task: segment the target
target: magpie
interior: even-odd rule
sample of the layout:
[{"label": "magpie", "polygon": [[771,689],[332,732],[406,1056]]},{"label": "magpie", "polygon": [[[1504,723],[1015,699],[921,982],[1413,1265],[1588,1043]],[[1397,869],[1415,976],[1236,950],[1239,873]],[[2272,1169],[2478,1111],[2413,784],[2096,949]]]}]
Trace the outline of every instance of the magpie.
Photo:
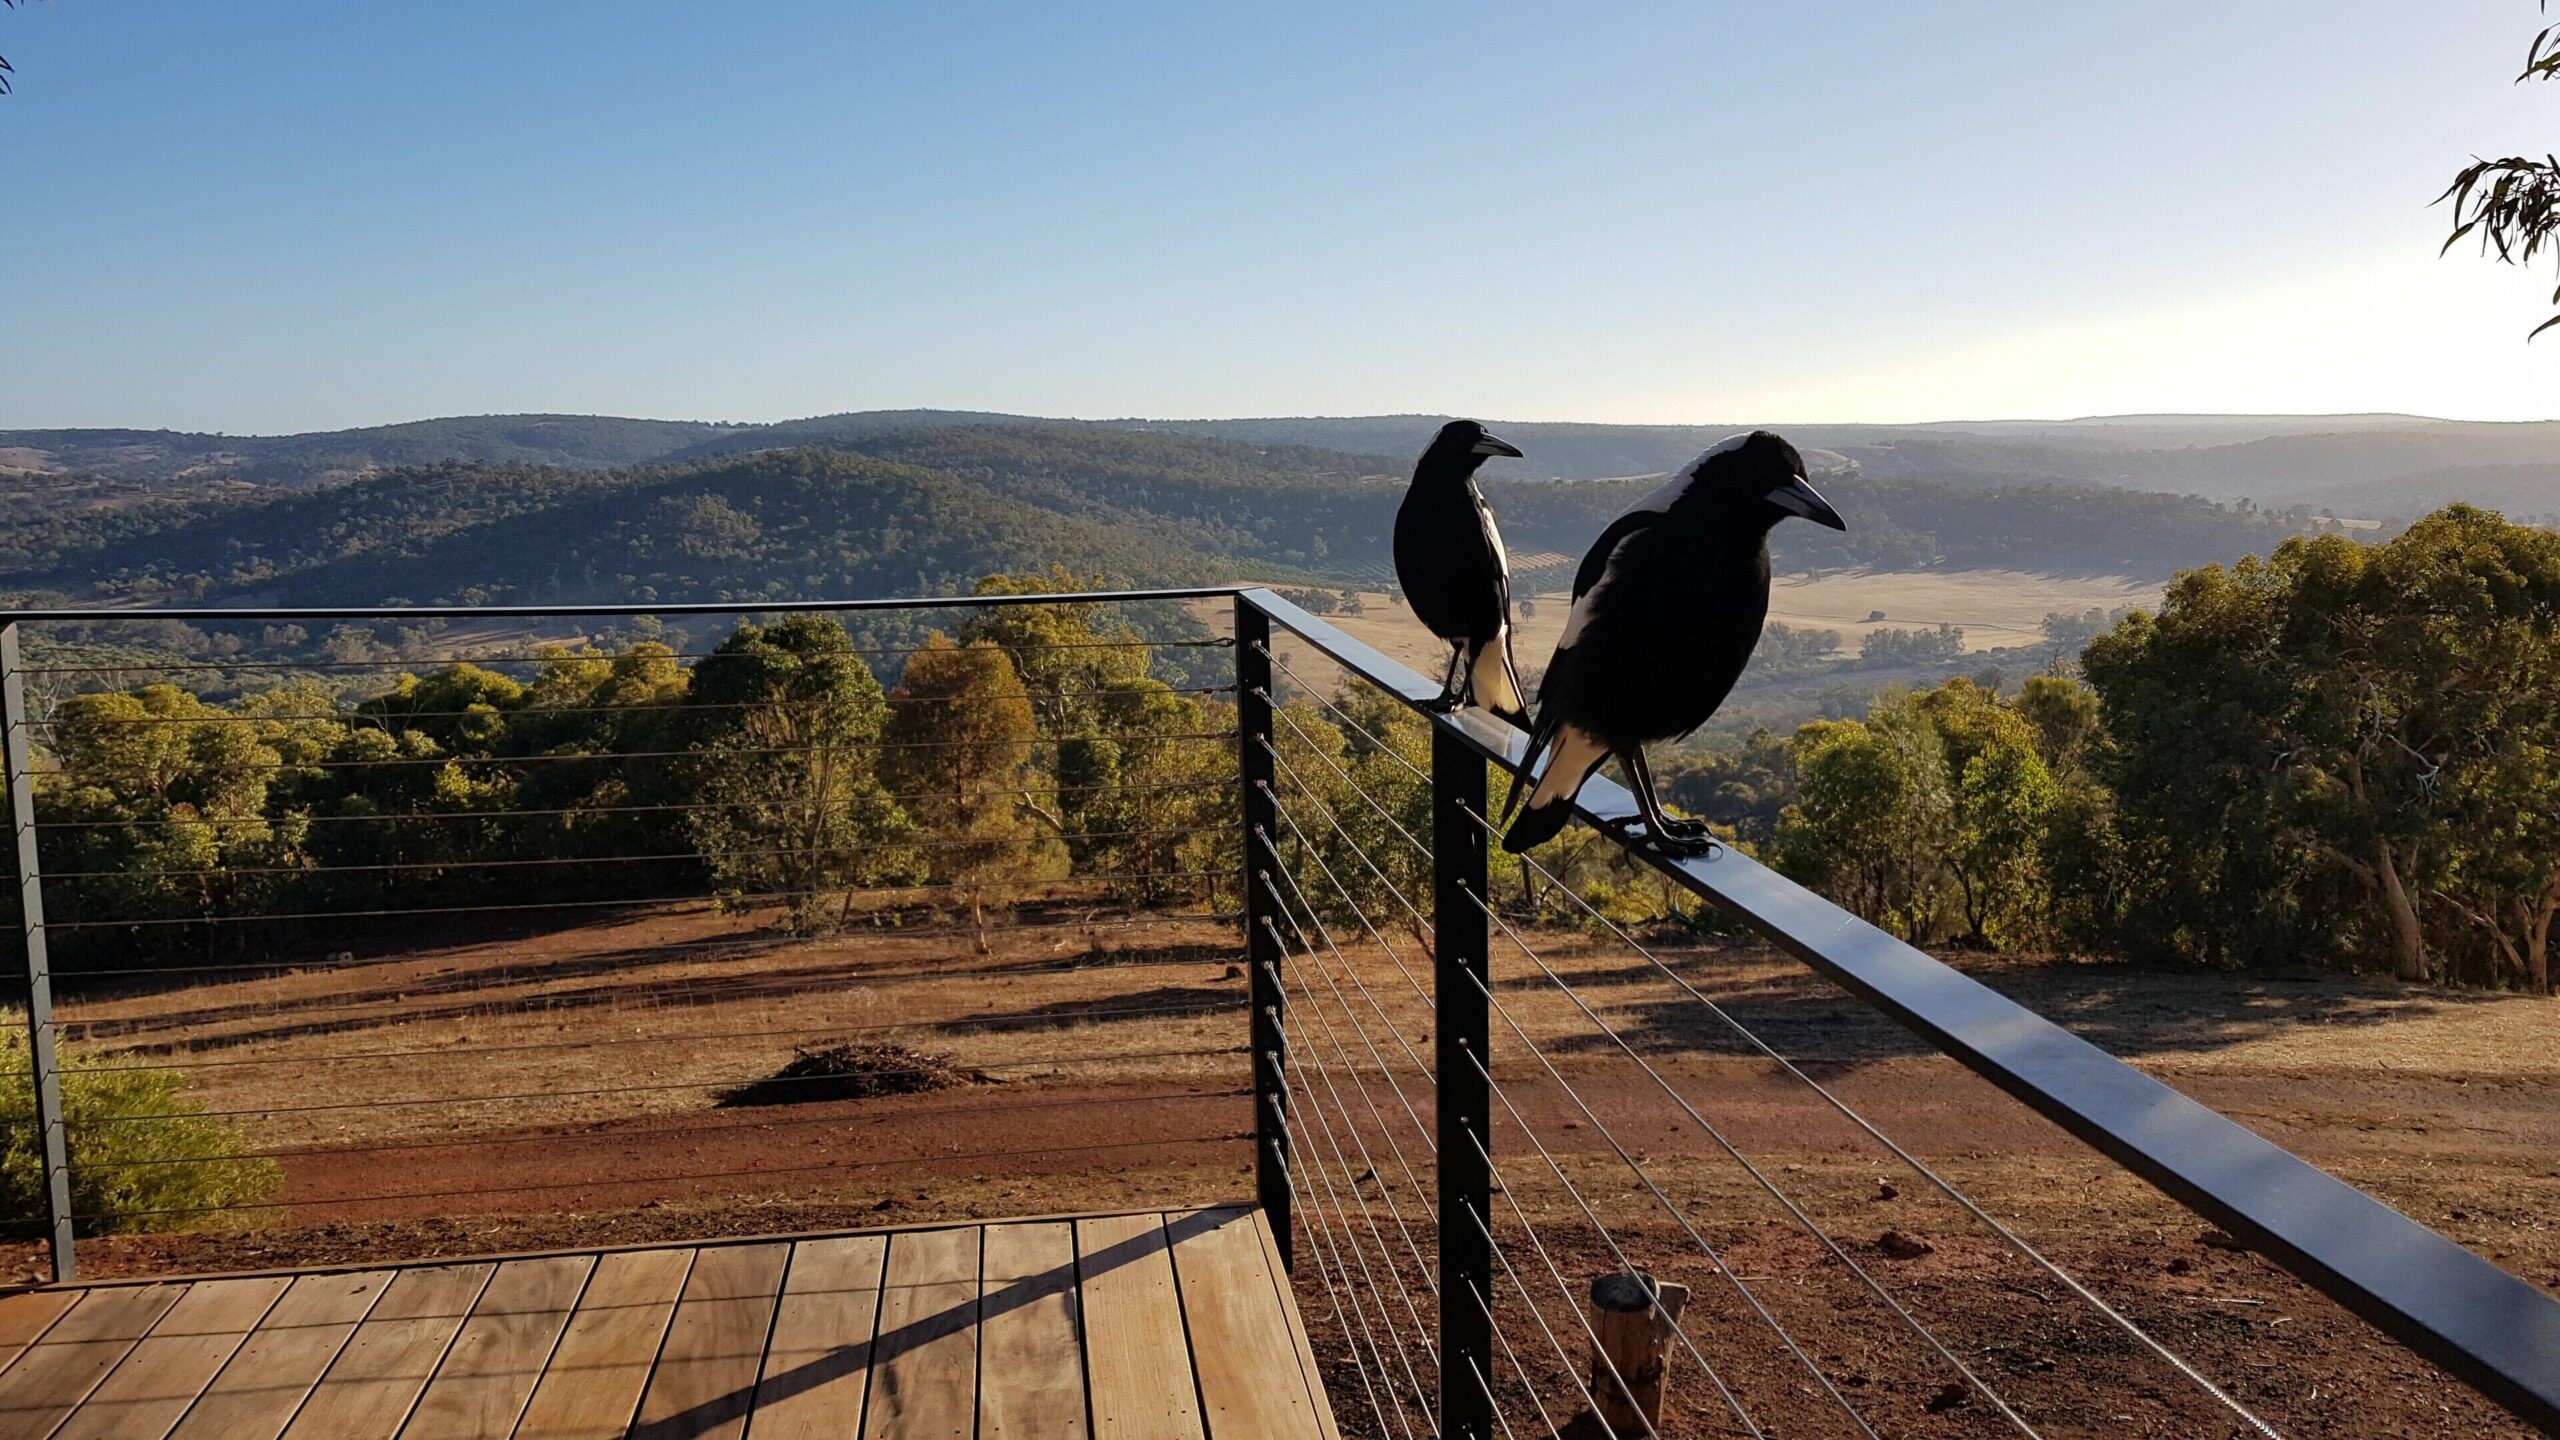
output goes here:
[{"label": "magpie", "polygon": [[1576,569],[1573,606],[1540,688],[1537,716],[1520,772],[1525,778],[1543,754],[1547,761],[1534,786],[1515,784],[1512,806],[1527,792],[1527,807],[1504,836],[1504,849],[1518,854],[1558,834],[1571,814],[1574,795],[1603,760],[1614,756],[1629,780],[1648,839],[1667,853],[1699,855],[1715,848],[1703,822],[1669,819],[1662,811],[1644,756],[1645,743],[1685,736],[1713,715],[1743,672],[1762,632],[1772,579],[1767,537],[1778,522],[1793,515],[1842,531],[1846,523],[1808,482],[1800,452],[1776,434],[1757,430],[1713,445],[1605,528]]},{"label": "magpie", "polygon": [[1522,452],[1471,420],[1454,420],[1443,426],[1420,458],[1396,517],[1392,547],[1399,581],[1418,620],[1453,649],[1441,694],[1428,708],[1444,712],[1472,700],[1524,730],[1529,728],[1527,708],[1512,655],[1508,556],[1493,515],[1474,479],[1477,470],[1489,456],[1521,457]]}]

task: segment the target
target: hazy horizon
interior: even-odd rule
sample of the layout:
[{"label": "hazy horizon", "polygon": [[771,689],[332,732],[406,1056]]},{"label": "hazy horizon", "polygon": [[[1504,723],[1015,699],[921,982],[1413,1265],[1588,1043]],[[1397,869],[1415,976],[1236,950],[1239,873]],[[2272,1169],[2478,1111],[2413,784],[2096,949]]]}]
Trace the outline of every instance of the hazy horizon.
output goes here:
[{"label": "hazy horizon", "polygon": [[[526,418],[593,419],[753,428],[853,415],[886,414],[984,414],[1003,418],[1081,424],[1159,424],[1184,425],[1269,421],[1363,421],[1455,415],[1461,412],[1413,409],[1323,413],[1273,412],[1221,414],[1075,414],[1002,411],[958,404],[851,408],[767,416],[646,414],[634,411],[573,411],[514,409],[410,415],[288,430],[262,430],[133,423],[66,425],[0,423],[0,433],[75,430],[161,432],[252,439],[384,429],[443,421]],[[1606,428],[1711,428],[1726,424],[1787,428],[1958,428],[1970,426],[2095,426],[2151,422],[2344,421],[2526,425],[2560,423],[2560,416],[2489,420],[2401,411],[2154,411],[2059,415],[1966,415],[1886,420],[1849,417],[1772,417],[1736,415],[1665,419],[1631,419],[1607,416],[1567,417],[1470,413],[1489,423]]]}]

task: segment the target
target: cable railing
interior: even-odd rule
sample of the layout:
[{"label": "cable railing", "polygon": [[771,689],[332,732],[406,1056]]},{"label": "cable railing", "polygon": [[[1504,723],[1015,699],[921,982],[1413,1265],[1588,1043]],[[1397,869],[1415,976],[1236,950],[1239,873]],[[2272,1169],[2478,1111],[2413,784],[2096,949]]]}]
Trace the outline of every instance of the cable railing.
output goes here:
[{"label": "cable railing", "polygon": [[[1589,890],[1590,876],[1533,851],[1508,894],[1493,883],[1490,775],[1517,767],[1522,737],[1478,715],[1430,713],[1437,685],[1273,595],[1247,592],[1238,628],[1249,867],[1243,901],[1283,1096],[1265,1114],[1265,1205],[1289,1205],[1316,1280],[1308,1300],[1358,1381],[1356,1410],[1376,1434],[2284,1435],[2296,1385],[2269,1381],[2288,1356],[2277,1338],[2237,1350],[2186,1302],[2109,1271],[2084,1240],[2048,1241],[1993,1163],[1901,1135],[1895,1108],[1819,1074],[1822,1053],[1789,1053],[1719,995],[1703,948],[1674,923],[1643,932]],[[1740,924],[2095,1150],[2094,1164],[2120,1168],[2540,1429],[2560,1429],[2560,1302],[1736,853],[1676,860],[1608,832],[1595,844],[1620,902],[1634,873]],[[1614,1271],[1649,1296],[1652,1353],[1631,1352],[1586,1285]],[[1632,797],[1596,779],[1579,802],[1595,823],[1633,815]],[[1808,1134],[1771,1139],[1773,1106]],[[1684,1037],[1702,1024],[1729,1042],[1704,1048]]]},{"label": "cable railing", "polygon": [[[906,1204],[1091,1192],[1126,1171],[1148,1196],[1231,1185],[1246,1156],[1347,1437],[2288,1435],[2329,1358],[2189,1287],[2164,1289],[2055,1217],[2045,1193],[2138,1184],[2464,1382],[2526,1425],[2560,1434],[2560,1302],[1738,853],[1672,859],[1608,829],[1495,872],[1498,804],[1522,738],[1478,713],[1433,714],[1437,685],[1266,590],[1248,588],[810,605],[174,612],[193,625],[654,617],[743,625],[638,644],[432,638],[428,659],[27,653],[67,620],[91,647],[113,614],[0,615],[0,670],[26,963],[0,989],[28,1018],[0,1080],[27,1097],[0,1125],[40,1184],[21,1219],[67,1281],[115,1235],[168,1230],[265,1254],[323,1229],[385,1243],[423,1218],[687,1209],[688,1224],[814,1203],[845,1225]],[[1897,1026],[1927,1053],[1867,1074],[1817,1026],[1775,1032],[1736,987],[1747,963]],[[2021,1107],[2068,1146],[1967,1147],[1931,1114]],[[1073,607],[1088,633],[999,623],[1019,605]],[[1634,813],[1624,791],[1594,779],[1579,804],[1595,823]],[[963,642],[876,643],[920,631],[927,610]]]},{"label": "cable railing", "polygon": [[[354,1232],[384,1260],[444,1252],[443,1223],[465,1216],[485,1246],[552,1234],[563,1206],[634,1219],[674,1206],[690,1234],[752,1232],[777,1205],[862,1225],[886,1209],[925,1219],[1030,1179],[1064,1200],[1116,1169],[1228,1174],[1251,1140],[1236,836],[1234,683],[1194,662],[1230,652],[1220,591],[650,612],[701,616],[691,640],[553,644],[441,634],[414,654],[353,662],[304,645],[211,658],[137,648],[96,664],[48,636],[70,617],[0,616],[18,886],[6,908],[26,960],[0,979],[0,1006],[25,1009],[0,1047],[0,1142],[40,1183],[0,1219],[0,1237],[44,1240],[59,1280],[132,1271],[181,1253],[199,1270],[337,1257]],[[201,636],[280,615],[200,615]],[[85,642],[129,617],[78,617]],[[325,618],[360,623],[420,612],[351,611]]]}]

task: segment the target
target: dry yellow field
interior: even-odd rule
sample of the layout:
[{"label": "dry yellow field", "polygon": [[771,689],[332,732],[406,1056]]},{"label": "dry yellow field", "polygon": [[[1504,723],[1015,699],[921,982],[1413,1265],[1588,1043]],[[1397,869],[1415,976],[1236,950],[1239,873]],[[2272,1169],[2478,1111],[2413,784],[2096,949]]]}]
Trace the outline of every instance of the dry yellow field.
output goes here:
[{"label": "dry yellow field", "polygon": [[[1964,628],[1967,648],[1976,651],[2042,642],[2041,620],[2049,613],[2157,605],[2162,585],[2119,577],[2057,577],[2006,570],[1911,572],[1846,571],[1779,576],[1773,588],[1770,618],[1788,625],[1840,631],[1846,653],[1854,653],[1868,632],[1880,628],[1931,628],[1947,622]],[[1382,592],[1361,592],[1364,613],[1326,617],[1353,636],[1428,675],[1438,677],[1447,653],[1402,607],[1390,604]],[[1523,667],[1540,669],[1555,643],[1570,609],[1567,593],[1530,595],[1515,603],[1516,651]],[[1200,611],[1208,624],[1223,625],[1225,605],[1211,602]]]}]

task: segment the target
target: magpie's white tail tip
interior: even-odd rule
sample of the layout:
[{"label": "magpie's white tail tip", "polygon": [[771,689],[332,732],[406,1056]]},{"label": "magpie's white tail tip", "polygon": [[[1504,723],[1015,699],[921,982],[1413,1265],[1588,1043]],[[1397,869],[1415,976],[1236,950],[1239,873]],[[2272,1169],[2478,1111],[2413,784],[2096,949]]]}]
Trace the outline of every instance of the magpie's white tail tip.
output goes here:
[{"label": "magpie's white tail tip", "polygon": [[1525,808],[1503,837],[1505,851],[1520,854],[1560,833],[1572,816],[1574,799],[1585,779],[1609,753],[1608,748],[1575,724],[1567,723],[1559,728],[1552,751],[1529,794]]}]

